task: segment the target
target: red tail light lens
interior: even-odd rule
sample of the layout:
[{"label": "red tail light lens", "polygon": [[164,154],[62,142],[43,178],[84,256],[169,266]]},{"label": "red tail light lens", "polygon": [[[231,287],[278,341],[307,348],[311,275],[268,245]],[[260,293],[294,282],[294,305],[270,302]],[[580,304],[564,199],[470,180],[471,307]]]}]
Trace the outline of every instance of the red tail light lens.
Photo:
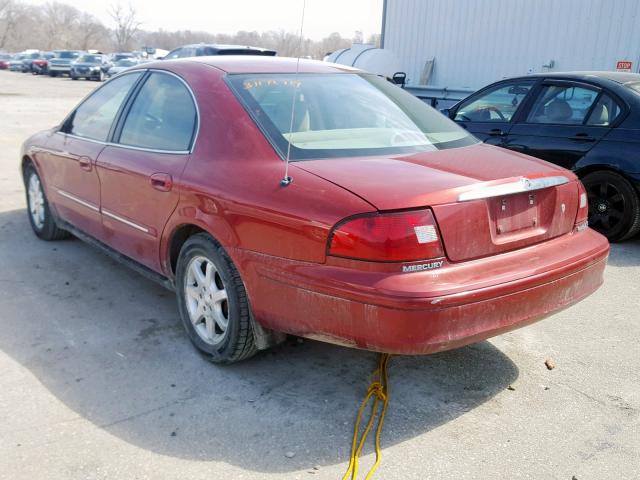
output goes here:
[{"label": "red tail light lens", "polygon": [[393,262],[425,260],[444,256],[444,252],[435,220],[430,210],[420,210],[385,214],[372,214],[349,219],[336,225],[330,237],[328,255],[374,261]]},{"label": "red tail light lens", "polygon": [[575,222],[575,229],[578,231],[582,231],[588,227],[588,210],[589,206],[588,197],[586,190],[581,181],[577,180],[578,185],[579,197],[578,209]]}]

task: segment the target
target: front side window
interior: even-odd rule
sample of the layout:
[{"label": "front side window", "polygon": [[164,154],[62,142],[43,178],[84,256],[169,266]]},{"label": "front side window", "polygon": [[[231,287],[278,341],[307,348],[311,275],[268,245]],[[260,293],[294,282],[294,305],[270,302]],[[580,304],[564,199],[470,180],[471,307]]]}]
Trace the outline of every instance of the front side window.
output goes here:
[{"label": "front side window", "polygon": [[599,91],[578,86],[568,85],[547,85],[543,87],[530,111],[527,121],[529,123],[579,125],[584,123],[586,117],[598,96]]},{"label": "front side window", "polygon": [[510,122],[523,100],[527,95],[535,82],[532,80],[528,80],[496,87],[485,92],[476,97],[471,98],[460,106],[457,111],[455,117],[455,121],[488,122]]},{"label": "front side window", "polygon": [[300,160],[309,158],[350,157],[362,155],[383,155],[436,150],[474,144],[478,141],[453,122],[412,95],[378,76],[365,74],[268,74],[228,75],[228,82],[243,104],[282,156],[291,142],[291,160]]},{"label": "front side window", "polygon": [[154,72],[147,79],[137,95],[125,120],[119,142],[124,145],[157,150],[174,151],[189,151],[194,134],[197,118],[196,109],[192,98],[188,90],[182,82],[172,75]]},{"label": "front side window", "polygon": [[112,124],[121,105],[134,84],[142,73],[134,73],[117,77],[105,84],[79,106],[70,118],[65,127],[66,132],[77,136],[100,141],[106,141]]}]

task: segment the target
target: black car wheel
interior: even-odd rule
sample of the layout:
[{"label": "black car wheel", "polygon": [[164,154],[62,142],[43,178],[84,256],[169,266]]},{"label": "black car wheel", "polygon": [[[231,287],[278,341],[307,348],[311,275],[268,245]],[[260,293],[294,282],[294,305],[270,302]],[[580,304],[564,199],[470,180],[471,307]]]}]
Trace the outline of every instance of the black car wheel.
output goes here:
[{"label": "black car wheel", "polygon": [[589,226],[603,234],[612,242],[623,241],[636,235],[640,230],[640,201],[637,193],[632,184],[622,176],[616,173],[608,171],[598,171],[586,175],[582,180],[588,195],[589,207]]},{"label": "black car wheel", "polygon": [[247,294],[239,273],[222,247],[215,242],[209,235],[202,233],[193,236],[186,241],[179,254],[176,275],[176,289],[179,311],[184,326],[193,344],[215,363],[229,364],[249,358],[257,352]]},{"label": "black car wheel", "polygon": [[49,72],[49,76],[52,77],[56,77],[59,75],[55,72]]}]

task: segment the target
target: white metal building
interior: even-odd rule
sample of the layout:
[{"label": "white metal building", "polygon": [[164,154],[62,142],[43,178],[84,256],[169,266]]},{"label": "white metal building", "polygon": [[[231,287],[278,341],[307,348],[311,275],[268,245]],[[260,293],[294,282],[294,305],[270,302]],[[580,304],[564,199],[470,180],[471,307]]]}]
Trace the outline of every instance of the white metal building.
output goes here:
[{"label": "white metal building", "polygon": [[407,75],[408,85],[428,85],[435,89],[477,89],[500,78],[547,71],[595,70],[616,70],[618,62],[625,61],[620,67],[631,67],[631,71],[638,72],[640,61],[640,0],[384,0],[382,46],[395,54]]}]

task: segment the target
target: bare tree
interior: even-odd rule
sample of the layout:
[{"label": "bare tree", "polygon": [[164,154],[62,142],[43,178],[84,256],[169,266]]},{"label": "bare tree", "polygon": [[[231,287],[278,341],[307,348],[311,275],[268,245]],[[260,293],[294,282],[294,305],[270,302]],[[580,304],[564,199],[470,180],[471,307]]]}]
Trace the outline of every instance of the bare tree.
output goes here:
[{"label": "bare tree", "polygon": [[91,48],[103,51],[110,49],[109,32],[105,26],[98,20],[90,14],[83,12],[78,18],[76,24],[75,46],[72,48],[77,48],[83,50],[87,50]]},{"label": "bare tree", "polygon": [[130,49],[133,38],[140,28],[141,24],[137,19],[135,10],[130,3],[126,9],[120,3],[116,3],[110,7],[108,12],[115,23],[114,33],[116,46],[116,50],[125,51]]},{"label": "bare tree", "polygon": [[74,7],[60,2],[54,1],[46,4],[42,10],[44,20],[42,25],[45,32],[46,49],[50,50],[55,47],[60,48],[73,48],[74,39],[73,36],[75,24],[80,15],[80,11]]},{"label": "bare tree", "polygon": [[15,29],[22,10],[22,6],[13,0],[0,0],[0,50],[7,46],[7,42],[13,33]]}]

